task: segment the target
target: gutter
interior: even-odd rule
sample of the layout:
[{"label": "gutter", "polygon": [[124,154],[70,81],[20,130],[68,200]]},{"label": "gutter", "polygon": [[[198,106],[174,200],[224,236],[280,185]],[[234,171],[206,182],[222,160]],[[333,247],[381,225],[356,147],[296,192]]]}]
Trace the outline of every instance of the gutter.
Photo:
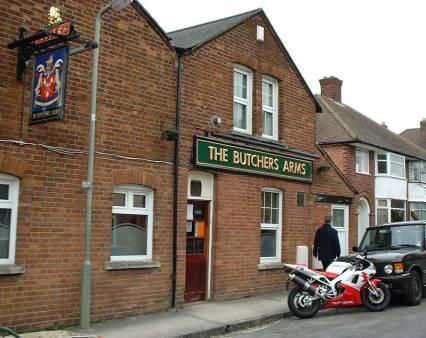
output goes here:
[{"label": "gutter", "polygon": [[184,49],[176,48],[178,59],[176,98],[176,115],[175,126],[177,134],[177,137],[175,141],[174,156],[174,173],[173,182],[174,188],[173,195],[174,193],[173,202],[173,226],[172,265],[172,292],[171,307],[175,309],[176,303],[177,275],[177,239],[178,217],[178,209],[179,165],[179,155],[181,111],[181,87],[182,81],[183,59]]}]

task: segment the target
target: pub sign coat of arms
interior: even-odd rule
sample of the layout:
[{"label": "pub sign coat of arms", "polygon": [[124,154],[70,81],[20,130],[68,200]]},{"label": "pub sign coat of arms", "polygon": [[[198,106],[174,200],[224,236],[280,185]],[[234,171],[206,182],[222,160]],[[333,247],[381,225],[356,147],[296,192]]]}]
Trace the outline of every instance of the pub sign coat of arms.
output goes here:
[{"label": "pub sign coat of arms", "polygon": [[32,105],[29,124],[41,123],[53,120],[63,120],[64,114],[65,93],[68,57],[68,46],[56,49],[35,56],[34,61],[32,91]]}]

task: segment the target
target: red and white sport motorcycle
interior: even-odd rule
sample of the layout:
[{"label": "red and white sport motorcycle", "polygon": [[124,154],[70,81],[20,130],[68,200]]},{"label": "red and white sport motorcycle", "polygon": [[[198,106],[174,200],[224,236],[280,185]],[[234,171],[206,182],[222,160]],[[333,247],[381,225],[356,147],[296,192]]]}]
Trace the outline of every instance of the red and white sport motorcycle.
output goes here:
[{"label": "red and white sport motorcycle", "polygon": [[288,305],[291,312],[299,318],[311,318],[321,309],[352,306],[363,305],[372,311],[382,311],[389,305],[391,296],[390,292],[387,286],[377,278],[373,278],[376,272],[376,269],[373,263],[364,257],[358,255],[349,262],[334,262],[323,272],[310,269],[302,265],[285,264],[286,271],[289,272],[288,279],[297,285],[290,292],[288,296]]}]

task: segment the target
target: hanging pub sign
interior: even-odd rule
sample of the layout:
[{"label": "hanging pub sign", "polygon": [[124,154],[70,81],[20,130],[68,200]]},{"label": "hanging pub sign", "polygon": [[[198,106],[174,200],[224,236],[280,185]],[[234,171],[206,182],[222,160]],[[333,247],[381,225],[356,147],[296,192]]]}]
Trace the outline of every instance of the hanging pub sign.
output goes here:
[{"label": "hanging pub sign", "polygon": [[279,177],[296,180],[312,182],[312,161],[293,157],[283,156],[275,153],[262,151],[245,147],[223,143],[215,140],[201,138],[197,137],[195,143],[195,165],[218,168],[235,171],[239,171],[257,174]]},{"label": "hanging pub sign", "polygon": [[29,124],[43,123],[48,121],[57,120],[63,120],[64,116],[65,90],[66,84],[68,57],[69,52],[68,47],[62,47],[60,48],[36,55],[34,59],[32,90],[32,102],[30,114]]}]

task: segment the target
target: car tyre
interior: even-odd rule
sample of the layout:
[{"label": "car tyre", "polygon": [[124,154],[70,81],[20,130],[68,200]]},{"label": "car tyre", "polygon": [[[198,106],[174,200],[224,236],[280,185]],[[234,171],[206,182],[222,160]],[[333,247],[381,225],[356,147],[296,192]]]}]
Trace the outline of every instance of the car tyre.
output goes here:
[{"label": "car tyre", "polygon": [[413,271],[410,273],[411,277],[405,301],[407,305],[413,306],[418,305],[421,303],[423,295],[423,286],[421,278],[418,272],[417,271]]}]

